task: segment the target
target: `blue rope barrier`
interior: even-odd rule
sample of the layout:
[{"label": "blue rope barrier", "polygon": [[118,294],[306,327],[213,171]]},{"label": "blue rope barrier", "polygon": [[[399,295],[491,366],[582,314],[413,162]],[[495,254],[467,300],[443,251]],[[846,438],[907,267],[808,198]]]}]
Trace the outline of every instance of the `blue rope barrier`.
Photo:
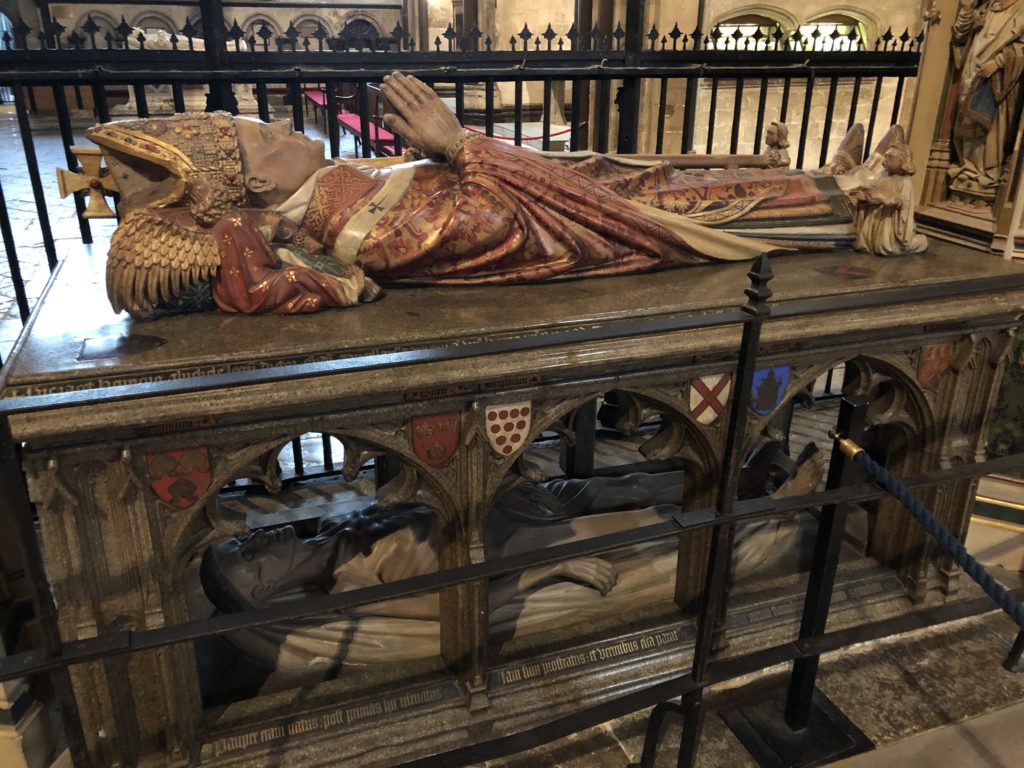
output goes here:
[{"label": "blue rope barrier", "polygon": [[938,521],[930,511],[902,483],[851,441],[842,440],[844,449],[855,464],[861,467],[872,481],[897,498],[918,522],[947,553],[951,554],[956,562],[1017,625],[1021,630],[1008,659],[1004,665],[1009,669],[1017,664],[1024,649],[1024,606],[1013,597],[966,549],[957,537]]}]

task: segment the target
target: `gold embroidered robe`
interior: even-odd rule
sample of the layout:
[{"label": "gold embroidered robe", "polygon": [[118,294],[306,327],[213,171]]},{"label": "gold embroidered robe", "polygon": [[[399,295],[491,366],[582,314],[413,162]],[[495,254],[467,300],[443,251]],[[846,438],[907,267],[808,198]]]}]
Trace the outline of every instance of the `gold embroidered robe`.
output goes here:
[{"label": "gold embroidered robe", "polygon": [[513,283],[553,278],[625,274],[677,265],[752,258],[767,248],[766,244],[709,232],[701,226],[629,201],[598,180],[569,166],[482,137],[467,142],[455,159],[454,166],[425,162],[390,167],[377,178],[345,163],[319,177],[301,224],[307,234],[322,243],[338,263],[360,266],[371,277],[382,282],[444,284]]}]

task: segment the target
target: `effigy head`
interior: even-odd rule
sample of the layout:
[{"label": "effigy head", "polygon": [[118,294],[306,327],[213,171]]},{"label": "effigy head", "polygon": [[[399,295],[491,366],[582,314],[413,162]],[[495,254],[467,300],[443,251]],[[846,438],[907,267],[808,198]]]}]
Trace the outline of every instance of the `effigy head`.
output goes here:
[{"label": "effigy head", "polygon": [[883,168],[891,175],[913,175],[916,169],[913,162],[911,149],[907,143],[892,143],[885,151],[883,155]]},{"label": "effigy head", "polygon": [[766,146],[779,149],[787,149],[790,145],[788,136],[789,132],[787,124],[779,121],[774,121],[769,124],[767,131],[766,129],[765,142]]},{"label": "effigy head", "polygon": [[234,118],[229,113],[183,113],[166,117],[123,121],[94,126],[85,135],[101,147],[120,194],[122,215],[139,208],[159,208],[195,204],[196,200],[204,201],[212,188],[216,188],[218,200],[236,206],[247,205],[241,156]]},{"label": "effigy head", "polygon": [[241,208],[269,206],[287,199],[327,163],[323,143],[295,133],[288,122],[268,124],[249,118],[237,118],[225,113],[194,113],[158,118],[130,120],[94,126],[85,135],[101,147],[120,198],[121,224],[112,239],[107,262],[107,291],[114,311],[127,310],[134,318],[151,318],[158,306],[176,303],[183,294],[215,276],[222,259],[212,227]]},{"label": "effigy head", "polygon": [[301,132],[295,132],[288,120],[269,123],[246,118],[236,118],[235,126],[244,174],[244,185],[251,202],[258,207],[266,207],[284,202],[320,169],[330,164],[325,155],[324,141],[309,138]]}]

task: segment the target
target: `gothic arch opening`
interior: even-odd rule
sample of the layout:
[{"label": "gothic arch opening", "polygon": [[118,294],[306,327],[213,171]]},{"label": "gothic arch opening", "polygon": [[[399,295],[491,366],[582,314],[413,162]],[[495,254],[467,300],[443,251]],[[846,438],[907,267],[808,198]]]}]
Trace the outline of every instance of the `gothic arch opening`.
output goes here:
[{"label": "gothic arch opening", "polygon": [[843,9],[833,9],[825,13],[810,17],[800,25],[799,30],[804,50],[827,51],[854,51],[863,50],[873,47],[876,34],[877,24],[863,14]]},{"label": "gothic arch opening", "polygon": [[147,34],[151,31],[162,31],[168,33],[176,33],[179,31],[178,27],[171,18],[164,14],[151,11],[146,11],[136,15],[131,22],[132,27],[140,29]]},{"label": "gothic arch opening", "polygon": [[797,25],[797,19],[786,11],[772,6],[753,5],[732,10],[713,25],[709,36],[713,47],[719,50],[766,50],[778,48]]},{"label": "gothic arch opening", "polygon": [[[222,483],[196,515],[192,535],[183,536],[182,592],[188,596],[188,618],[196,619],[261,606],[291,604],[319,596],[385,583],[438,570],[438,537],[460,537],[459,522],[450,515],[450,501],[430,492],[435,485],[428,477],[418,486],[407,479],[409,452],[359,436],[340,434],[333,438],[335,472],[317,472],[327,464],[315,465],[315,435],[306,436],[302,471],[291,454],[291,438],[212,459],[213,475]],[[435,591],[412,598],[381,602],[342,613],[279,623],[195,643],[198,682],[205,706],[216,706],[276,691],[321,683],[339,676],[349,665],[381,664],[376,685],[385,679],[401,680],[440,665],[439,594]]]}]

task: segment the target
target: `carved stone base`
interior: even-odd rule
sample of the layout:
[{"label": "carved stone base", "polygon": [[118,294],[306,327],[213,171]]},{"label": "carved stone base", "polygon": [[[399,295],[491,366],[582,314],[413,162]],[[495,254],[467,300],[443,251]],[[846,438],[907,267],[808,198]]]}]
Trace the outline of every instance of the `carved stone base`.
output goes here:
[{"label": "carved stone base", "polygon": [[948,204],[955,207],[982,212],[991,212],[997,195],[995,190],[977,190],[950,186]]},{"label": "carved stone base", "polygon": [[930,151],[925,173],[924,187],[921,199],[923,205],[931,205],[940,204],[948,198],[948,171],[950,163],[950,152],[948,142],[935,142]]},{"label": "carved stone base", "polygon": [[947,597],[953,597],[959,592],[961,587],[960,578],[962,571],[959,567],[954,566],[948,569],[943,568],[939,570],[939,587],[943,595]]},{"label": "carved stone base", "polygon": [[954,205],[947,203],[926,206],[917,213],[916,219],[919,230],[929,237],[981,250],[988,251],[992,249],[995,232],[995,224],[990,210]]},{"label": "carved stone base", "polygon": [[41,768],[49,763],[53,748],[53,742],[48,717],[41,703],[32,700],[27,690],[23,694],[29,701],[27,708],[22,702],[23,698],[11,703],[11,708],[0,709],[0,741],[0,764],[6,768]]}]

